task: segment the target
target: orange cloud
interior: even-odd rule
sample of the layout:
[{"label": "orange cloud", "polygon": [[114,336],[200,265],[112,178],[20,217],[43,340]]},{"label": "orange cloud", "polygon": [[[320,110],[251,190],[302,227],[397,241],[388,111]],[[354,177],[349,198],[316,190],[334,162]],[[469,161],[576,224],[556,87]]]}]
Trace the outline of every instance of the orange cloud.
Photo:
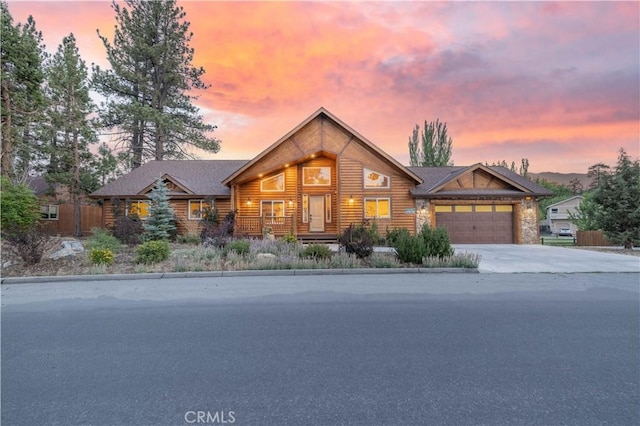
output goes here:
[{"label": "orange cloud", "polygon": [[[581,171],[600,160],[614,164],[618,147],[625,147],[632,156],[639,155],[640,30],[640,4],[633,2],[484,3],[426,2],[183,2],[194,35],[195,65],[206,68],[204,79],[212,87],[199,93],[198,103],[207,120],[219,126],[215,133],[223,142],[218,158],[252,158],[322,105],[402,162],[408,162],[407,141],[414,124],[437,118],[447,123],[454,140],[454,159],[457,164],[530,158],[532,170]],[[109,2],[9,2],[9,9],[17,22],[33,14],[50,50],[54,50],[65,34],[75,32],[84,60],[105,65],[105,51],[95,29],[110,37],[115,23]]]}]

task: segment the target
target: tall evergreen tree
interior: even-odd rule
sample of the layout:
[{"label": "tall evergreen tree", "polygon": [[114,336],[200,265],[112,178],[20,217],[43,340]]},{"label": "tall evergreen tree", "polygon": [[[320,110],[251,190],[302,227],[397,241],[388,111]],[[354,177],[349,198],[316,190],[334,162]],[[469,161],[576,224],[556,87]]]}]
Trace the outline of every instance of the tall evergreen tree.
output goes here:
[{"label": "tall evergreen tree", "polygon": [[148,216],[143,225],[145,232],[145,239],[149,241],[156,240],[164,240],[168,239],[176,228],[176,220],[174,212],[169,203],[168,196],[168,190],[166,185],[162,179],[158,179],[155,188],[148,194],[149,202]]},{"label": "tall evergreen tree", "polygon": [[38,158],[39,124],[43,119],[46,101],[42,88],[44,78],[43,63],[46,58],[41,32],[37,30],[34,19],[30,16],[25,24],[13,25],[13,19],[5,2],[0,2],[0,10],[2,42],[0,46],[1,75],[0,79],[1,99],[2,146],[1,153],[2,175],[17,180],[24,180]]},{"label": "tall evergreen tree", "polygon": [[425,121],[422,133],[418,124],[416,124],[408,143],[410,159],[411,166],[453,166],[451,159],[453,142],[451,137],[449,137],[446,123],[442,123],[437,118],[435,122],[429,122]]},{"label": "tall evergreen tree", "polygon": [[598,211],[597,222],[599,226],[605,233],[610,241],[624,245],[625,248],[630,249],[640,241],[640,160],[632,161],[624,149],[620,149],[617,165],[614,173],[600,174],[600,183],[595,191],[593,200],[601,207]]},{"label": "tall evergreen tree", "polygon": [[99,33],[106,50],[111,69],[105,70],[95,65],[93,80],[94,88],[108,99],[102,106],[103,127],[116,131],[120,145],[128,154],[130,168],[136,168],[148,160],[178,159],[194,157],[188,149],[193,146],[213,153],[219,151],[219,140],[209,135],[217,126],[204,123],[202,115],[193,103],[197,98],[190,93],[193,89],[204,89],[208,87],[200,80],[205,70],[193,66],[194,49],[190,47],[192,35],[183,8],[176,5],[176,0],[124,0],[124,7],[114,1],[112,7],[115,13],[116,22],[113,43]]},{"label": "tall evergreen tree", "polygon": [[50,144],[48,148],[49,160],[46,174],[48,182],[61,184],[69,189],[74,204],[74,233],[77,237],[82,235],[81,219],[80,196],[93,188],[83,188],[83,183],[90,181],[89,176],[82,178],[82,174],[90,174],[89,166],[92,156],[89,150],[89,144],[97,141],[97,137],[88,117],[94,106],[90,98],[87,66],[80,56],[74,35],[70,35],[64,38],[47,69],[47,92],[50,102],[48,111]]}]

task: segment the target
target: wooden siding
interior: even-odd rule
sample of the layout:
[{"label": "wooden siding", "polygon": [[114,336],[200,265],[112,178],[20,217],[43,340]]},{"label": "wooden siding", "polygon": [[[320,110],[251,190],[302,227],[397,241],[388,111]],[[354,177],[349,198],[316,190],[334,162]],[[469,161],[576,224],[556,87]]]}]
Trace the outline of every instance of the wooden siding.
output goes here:
[{"label": "wooden siding", "polygon": [[[190,220],[188,214],[189,200],[204,200],[206,197],[196,197],[187,199],[172,199],[168,202],[173,209],[177,219],[177,228],[178,234],[195,234],[200,231],[199,224],[200,220]],[[106,228],[110,228],[114,225],[115,217],[113,211],[113,204],[111,200],[105,200],[102,211],[102,226]],[[217,199],[213,201],[215,206],[218,210],[221,222],[231,209],[231,204],[229,199]],[[147,200],[142,196],[142,198],[128,199],[132,201],[137,200]]]}]

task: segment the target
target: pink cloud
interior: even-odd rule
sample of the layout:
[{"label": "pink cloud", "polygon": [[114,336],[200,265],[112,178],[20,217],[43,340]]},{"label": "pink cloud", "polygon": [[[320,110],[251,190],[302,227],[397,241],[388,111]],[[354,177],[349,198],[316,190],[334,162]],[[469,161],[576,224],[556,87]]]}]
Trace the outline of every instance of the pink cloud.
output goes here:
[{"label": "pink cloud", "polygon": [[[600,160],[614,164],[618,147],[625,147],[631,155],[639,156],[639,65],[640,6],[637,2],[479,3],[434,2],[181,2],[191,23],[196,65],[206,68],[205,78],[212,88],[200,92],[198,102],[208,120],[220,126],[215,134],[223,140],[221,158],[251,158],[323,105],[400,161],[408,162],[406,141],[415,123],[438,118],[447,123],[454,140],[454,159],[457,164],[530,158],[532,170],[581,171]],[[104,49],[95,29],[110,36],[115,22],[109,2],[9,2],[9,8],[16,21],[24,21],[32,13],[51,51],[69,31],[76,33],[84,59],[104,65]],[[570,161],[566,161],[566,152],[572,152]]]}]

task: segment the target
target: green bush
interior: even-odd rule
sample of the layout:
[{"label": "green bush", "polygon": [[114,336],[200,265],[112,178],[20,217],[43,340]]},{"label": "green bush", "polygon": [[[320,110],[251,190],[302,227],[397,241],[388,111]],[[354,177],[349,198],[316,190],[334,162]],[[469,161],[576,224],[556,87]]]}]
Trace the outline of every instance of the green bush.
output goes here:
[{"label": "green bush", "polygon": [[369,228],[364,224],[355,224],[351,223],[345,230],[339,238],[340,245],[345,249],[346,253],[350,254],[354,254],[361,259],[368,257],[373,253],[373,247],[379,237]]},{"label": "green bush", "polygon": [[451,245],[447,230],[444,228],[430,228],[428,224],[424,224],[420,232],[420,235],[424,241],[426,249],[426,257],[438,257],[442,258],[454,255],[454,250]]},{"label": "green bush", "polygon": [[386,237],[386,241],[389,246],[394,247],[401,236],[406,236],[410,235],[410,232],[405,228],[395,228],[392,230],[387,230]]},{"label": "green bush", "polygon": [[99,265],[103,264],[106,265],[110,265],[114,263],[115,257],[113,251],[107,248],[92,248],[89,252],[89,258],[93,264]]},{"label": "green bush", "polygon": [[298,241],[295,235],[289,232],[288,232],[280,238],[283,242],[294,244],[298,242]]},{"label": "green bush", "polygon": [[416,236],[410,235],[408,231],[406,233],[402,232],[397,235],[394,245],[398,259],[403,262],[408,263],[420,264],[427,253],[427,250],[425,242],[422,236],[418,235]]},{"label": "green bush", "polygon": [[108,249],[113,253],[117,253],[121,246],[121,242],[113,235],[108,231],[102,228],[92,228],[91,231],[92,235],[88,238],[85,244],[88,250],[97,249]]},{"label": "green bush", "polygon": [[443,228],[438,228],[432,229],[426,223],[420,231],[418,235],[413,236],[407,229],[403,228],[395,229],[387,233],[387,239],[391,245],[396,249],[397,256],[402,262],[418,264],[422,263],[424,258],[443,258],[453,256],[454,250],[451,246],[447,231]]},{"label": "green bush", "polygon": [[6,178],[2,176],[1,180],[0,199],[2,208],[0,209],[1,229],[5,232],[26,232],[32,229],[36,225],[40,218],[40,212],[38,199],[32,190],[27,186],[23,184],[15,184],[11,182]]},{"label": "green bush", "polygon": [[311,258],[317,260],[323,260],[331,258],[332,253],[329,247],[325,245],[321,244],[310,244],[303,249],[299,255],[303,258]]},{"label": "green bush", "polygon": [[135,260],[136,263],[150,264],[160,262],[169,258],[169,244],[167,241],[159,240],[145,242],[136,248],[136,254],[137,256]]},{"label": "green bush", "polygon": [[228,243],[225,247],[227,251],[232,251],[240,255],[245,255],[249,253],[250,247],[250,240],[233,240]]}]

